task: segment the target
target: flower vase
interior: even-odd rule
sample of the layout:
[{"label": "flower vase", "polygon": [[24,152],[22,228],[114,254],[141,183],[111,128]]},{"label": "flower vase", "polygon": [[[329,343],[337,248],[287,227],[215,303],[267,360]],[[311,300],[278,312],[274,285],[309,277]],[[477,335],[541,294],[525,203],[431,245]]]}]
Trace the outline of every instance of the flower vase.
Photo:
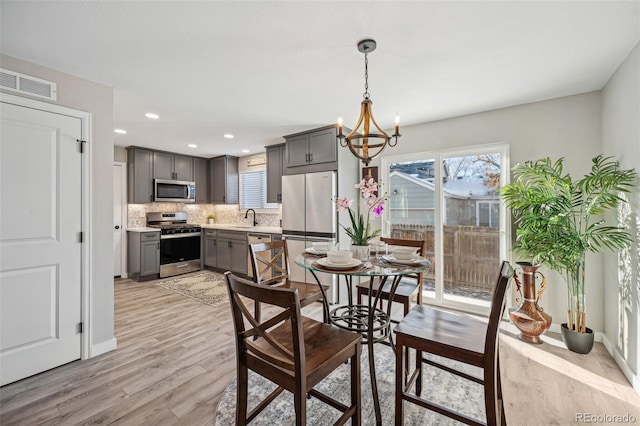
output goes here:
[{"label": "flower vase", "polygon": [[366,245],[355,245],[351,244],[351,250],[353,254],[353,258],[358,259],[364,262],[365,262],[369,261],[370,253],[370,248],[368,244]]},{"label": "flower vase", "polygon": [[[538,303],[546,286],[546,279],[543,274],[537,271],[540,265],[533,265],[527,262],[517,262],[520,268],[514,272],[514,279],[521,298],[520,305],[516,308],[509,309],[509,315],[513,323],[520,331],[519,338],[526,342],[538,344],[543,343],[539,336],[543,333],[550,327],[552,318],[538,305]],[[540,289],[536,295],[536,277],[540,278]]]}]

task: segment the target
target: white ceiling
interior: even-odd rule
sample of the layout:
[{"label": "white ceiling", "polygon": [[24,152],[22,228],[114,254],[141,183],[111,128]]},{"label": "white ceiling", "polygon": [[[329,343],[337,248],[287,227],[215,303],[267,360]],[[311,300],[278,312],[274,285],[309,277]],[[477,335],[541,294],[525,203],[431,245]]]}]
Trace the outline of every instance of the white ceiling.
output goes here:
[{"label": "white ceiling", "polygon": [[[281,142],[284,135],[332,123],[342,114],[347,127],[355,125],[364,88],[364,56],[355,49],[358,40],[368,37],[376,39],[379,48],[369,55],[369,85],[375,118],[383,128],[391,128],[397,111],[403,126],[601,89],[640,38],[639,1],[547,2],[437,2],[371,1],[349,2],[327,1],[296,2],[198,1],[125,1],[4,1],[0,1],[1,53],[114,87],[114,127],[127,129],[127,135],[113,135],[116,146],[138,145],[208,157],[221,154],[245,155],[240,150],[263,151],[263,146]],[[160,114],[160,121],[144,118],[146,111]],[[232,141],[223,138],[224,133],[236,134]],[[188,143],[198,144],[198,149],[187,148]]]}]

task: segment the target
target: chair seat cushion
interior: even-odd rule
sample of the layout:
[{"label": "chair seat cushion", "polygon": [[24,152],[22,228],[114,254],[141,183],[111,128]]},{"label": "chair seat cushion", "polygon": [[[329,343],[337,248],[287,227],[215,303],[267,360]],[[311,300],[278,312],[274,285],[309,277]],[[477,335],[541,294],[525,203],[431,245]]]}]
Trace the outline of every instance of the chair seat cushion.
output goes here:
[{"label": "chair seat cushion", "polygon": [[421,305],[416,305],[394,330],[397,336],[402,336],[405,341],[405,345],[410,347],[470,363],[474,365],[481,364],[484,353],[485,336],[487,331],[487,323],[463,313],[452,312]]},{"label": "chair seat cushion", "polygon": [[[401,297],[408,298],[417,293],[418,289],[418,284],[415,278],[411,278],[405,279],[403,278],[398,285],[395,294],[395,298]],[[369,282],[365,281],[357,284],[358,292],[367,295],[369,294]],[[392,284],[392,280],[388,279],[382,289],[382,295],[388,297]],[[373,296],[375,296],[379,290],[380,286],[380,280],[375,280],[372,290],[373,290]]]},{"label": "chair seat cushion", "polygon": [[[303,316],[302,320],[305,339],[305,362],[307,373],[307,385],[309,389],[314,386],[331,371],[349,359],[354,354],[355,346],[362,340],[359,334],[344,330]],[[288,321],[273,329],[269,334],[288,350],[293,351],[293,344],[291,334],[291,325]],[[279,358],[286,362],[286,358],[263,338],[259,338],[253,343],[256,347],[275,358]],[[289,375],[293,376],[295,372],[291,371]]]}]

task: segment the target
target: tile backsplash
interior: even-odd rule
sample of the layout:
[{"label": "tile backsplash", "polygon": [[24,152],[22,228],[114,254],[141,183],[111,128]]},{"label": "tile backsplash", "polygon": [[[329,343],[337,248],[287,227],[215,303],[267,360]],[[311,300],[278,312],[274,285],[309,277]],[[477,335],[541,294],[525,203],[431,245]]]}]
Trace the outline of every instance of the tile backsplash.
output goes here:
[{"label": "tile backsplash", "polygon": [[[199,224],[207,224],[207,216],[212,214],[216,216],[215,223],[240,225],[241,224],[250,224],[253,216],[250,214],[248,219],[244,219],[246,209],[240,210],[239,205],[190,204],[180,203],[148,203],[144,204],[128,204],[128,211],[127,228],[137,228],[146,226],[146,212],[168,212],[183,211],[187,212],[188,218],[188,223]],[[281,211],[281,207],[276,210],[272,210],[268,213],[256,213],[256,220],[259,226],[280,227]]]}]

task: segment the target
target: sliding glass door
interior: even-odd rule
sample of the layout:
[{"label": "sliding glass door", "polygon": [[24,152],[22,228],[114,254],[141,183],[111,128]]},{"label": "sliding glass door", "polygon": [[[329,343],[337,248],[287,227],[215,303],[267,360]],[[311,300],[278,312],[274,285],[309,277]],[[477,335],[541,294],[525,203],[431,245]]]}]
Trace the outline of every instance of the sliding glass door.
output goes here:
[{"label": "sliding glass door", "polygon": [[382,174],[389,197],[388,207],[383,216],[384,234],[393,238],[426,239],[426,256],[432,263],[432,268],[425,277],[423,299],[428,303],[448,306],[475,312],[485,312],[488,308],[496,276],[501,260],[506,258],[507,242],[506,211],[499,199],[498,191],[507,181],[509,167],[507,145],[501,144],[446,151],[429,152],[383,158],[382,163]]}]

